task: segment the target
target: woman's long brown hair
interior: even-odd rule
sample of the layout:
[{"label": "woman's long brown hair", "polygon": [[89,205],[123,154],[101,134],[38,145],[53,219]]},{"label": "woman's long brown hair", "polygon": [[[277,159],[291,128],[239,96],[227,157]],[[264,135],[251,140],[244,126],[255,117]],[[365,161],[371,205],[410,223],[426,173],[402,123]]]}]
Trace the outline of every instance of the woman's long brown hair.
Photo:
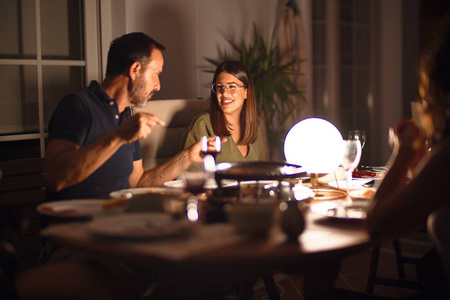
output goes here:
[{"label": "woman's long brown hair", "polygon": [[[240,116],[240,140],[234,142],[241,145],[247,145],[255,142],[257,135],[258,122],[257,117],[257,112],[255,96],[253,83],[250,74],[243,64],[238,61],[225,61],[218,65],[214,75],[212,84],[215,84],[218,76],[221,72],[226,72],[232,75],[241,81],[247,88],[247,98],[244,102]],[[217,96],[214,92],[211,91],[210,104],[210,118],[215,134],[219,136],[230,136],[229,126],[223,112],[219,106]]]}]

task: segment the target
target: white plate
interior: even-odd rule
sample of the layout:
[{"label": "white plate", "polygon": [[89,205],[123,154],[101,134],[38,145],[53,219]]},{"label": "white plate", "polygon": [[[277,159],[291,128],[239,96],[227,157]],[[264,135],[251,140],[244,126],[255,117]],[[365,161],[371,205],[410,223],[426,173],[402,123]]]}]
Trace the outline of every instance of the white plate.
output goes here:
[{"label": "white plate", "polygon": [[[362,185],[373,180],[374,180],[374,178],[353,178],[350,184],[350,189],[362,189],[366,188]],[[346,180],[341,180],[337,181],[332,181],[327,184],[331,186],[337,188],[342,190],[346,190],[347,188],[347,184]]]},{"label": "white plate", "polygon": [[90,217],[95,216],[101,214],[105,212],[103,209],[102,204],[106,200],[98,199],[75,199],[73,200],[68,200],[51,202],[42,204],[37,207],[37,211],[41,214],[49,216],[60,217]]},{"label": "white plate", "polygon": [[371,188],[367,188],[365,189],[361,189],[353,190],[349,191],[348,195],[354,200],[368,200],[372,199],[375,194],[376,190],[377,189]]},{"label": "white plate", "polygon": [[[185,184],[183,180],[171,180],[173,181],[168,181],[164,183],[164,186],[172,188],[184,189],[185,188]],[[215,189],[218,187],[215,179],[207,179],[205,183],[204,188],[209,190],[211,189]],[[233,180],[222,180],[222,186],[225,187],[236,185],[237,185],[237,181]]]},{"label": "white plate", "polygon": [[173,181],[168,181],[164,183],[164,186],[172,188],[184,189],[185,188],[185,184],[183,180],[171,180]]},{"label": "white plate", "polygon": [[109,196],[112,198],[123,198],[127,199],[132,197],[134,195],[145,194],[160,193],[165,194],[163,193],[170,194],[179,194],[180,192],[179,190],[167,187],[146,187],[142,188],[135,188],[125,189],[117,191],[111,192]]},{"label": "white plate", "polygon": [[149,239],[166,237],[187,234],[193,226],[188,220],[174,220],[170,215],[161,213],[126,213],[120,215],[96,219],[88,224],[88,230],[92,233],[104,237],[130,239]]},{"label": "white plate", "polygon": [[360,201],[349,204],[350,203],[344,203],[338,204],[338,202],[332,201],[327,201],[325,202],[315,203],[311,205],[311,211],[315,213],[332,219],[351,220],[362,220],[366,218],[366,211],[369,202],[365,201]]}]

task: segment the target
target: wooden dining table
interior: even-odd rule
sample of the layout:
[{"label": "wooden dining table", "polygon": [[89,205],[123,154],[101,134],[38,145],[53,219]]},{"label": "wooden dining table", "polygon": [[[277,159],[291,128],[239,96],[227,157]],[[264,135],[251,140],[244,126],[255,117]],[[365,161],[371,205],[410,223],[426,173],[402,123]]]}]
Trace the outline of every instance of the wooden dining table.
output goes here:
[{"label": "wooden dining table", "polygon": [[[362,222],[357,220],[342,220],[330,218],[312,212],[307,207],[303,212],[306,223],[306,228],[296,241],[289,241],[276,222],[266,237],[250,238],[237,233],[232,224],[225,222],[205,224],[200,221],[194,224],[190,233],[180,237],[154,240],[140,240],[100,237],[89,230],[89,222],[80,222],[51,225],[42,231],[42,235],[59,245],[121,259],[135,263],[152,266],[158,276],[158,283],[176,287],[179,299],[187,299],[187,295],[193,291],[208,290],[213,291],[244,282],[248,282],[280,270],[293,269],[297,272],[304,271],[307,278],[308,274],[316,274],[310,278],[321,280],[327,276],[327,267],[333,265],[342,258],[371,245],[371,239]],[[317,288],[317,282],[310,288],[308,284],[304,287],[307,292]],[[270,299],[277,299],[275,295]]]}]

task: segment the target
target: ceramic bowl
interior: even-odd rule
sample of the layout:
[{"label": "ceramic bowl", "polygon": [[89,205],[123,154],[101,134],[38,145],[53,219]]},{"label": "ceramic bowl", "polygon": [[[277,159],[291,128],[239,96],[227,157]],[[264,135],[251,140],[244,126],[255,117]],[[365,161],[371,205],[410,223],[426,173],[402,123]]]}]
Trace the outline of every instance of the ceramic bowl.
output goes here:
[{"label": "ceramic bowl", "polygon": [[225,210],[228,221],[233,225],[238,233],[251,237],[263,237],[267,236],[273,224],[275,205],[272,203],[233,203],[225,206]]}]

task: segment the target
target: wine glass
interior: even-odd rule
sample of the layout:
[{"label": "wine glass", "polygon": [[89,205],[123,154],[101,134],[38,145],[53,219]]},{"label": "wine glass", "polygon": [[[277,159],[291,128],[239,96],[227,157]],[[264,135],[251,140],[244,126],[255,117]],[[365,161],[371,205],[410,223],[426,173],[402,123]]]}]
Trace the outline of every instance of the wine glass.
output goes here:
[{"label": "wine glass", "polygon": [[348,133],[348,139],[351,140],[359,140],[361,143],[361,148],[365,148],[364,147],[366,140],[366,134],[365,130],[350,130]]},{"label": "wine glass", "polygon": [[352,179],[352,172],[355,170],[359,163],[361,156],[362,149],[360,140],[343,140],[343,158],[341,164],[346,172],[347,192],[349,192]]},{"label": "wine glass", "polygon": [[203,171],[186,171],[180,176],[184,182],[185,186],[184,188],[186,192],[188,192],[194,195],[198,194],[204,191],[204,187],[207,177],[206,173]]}]

